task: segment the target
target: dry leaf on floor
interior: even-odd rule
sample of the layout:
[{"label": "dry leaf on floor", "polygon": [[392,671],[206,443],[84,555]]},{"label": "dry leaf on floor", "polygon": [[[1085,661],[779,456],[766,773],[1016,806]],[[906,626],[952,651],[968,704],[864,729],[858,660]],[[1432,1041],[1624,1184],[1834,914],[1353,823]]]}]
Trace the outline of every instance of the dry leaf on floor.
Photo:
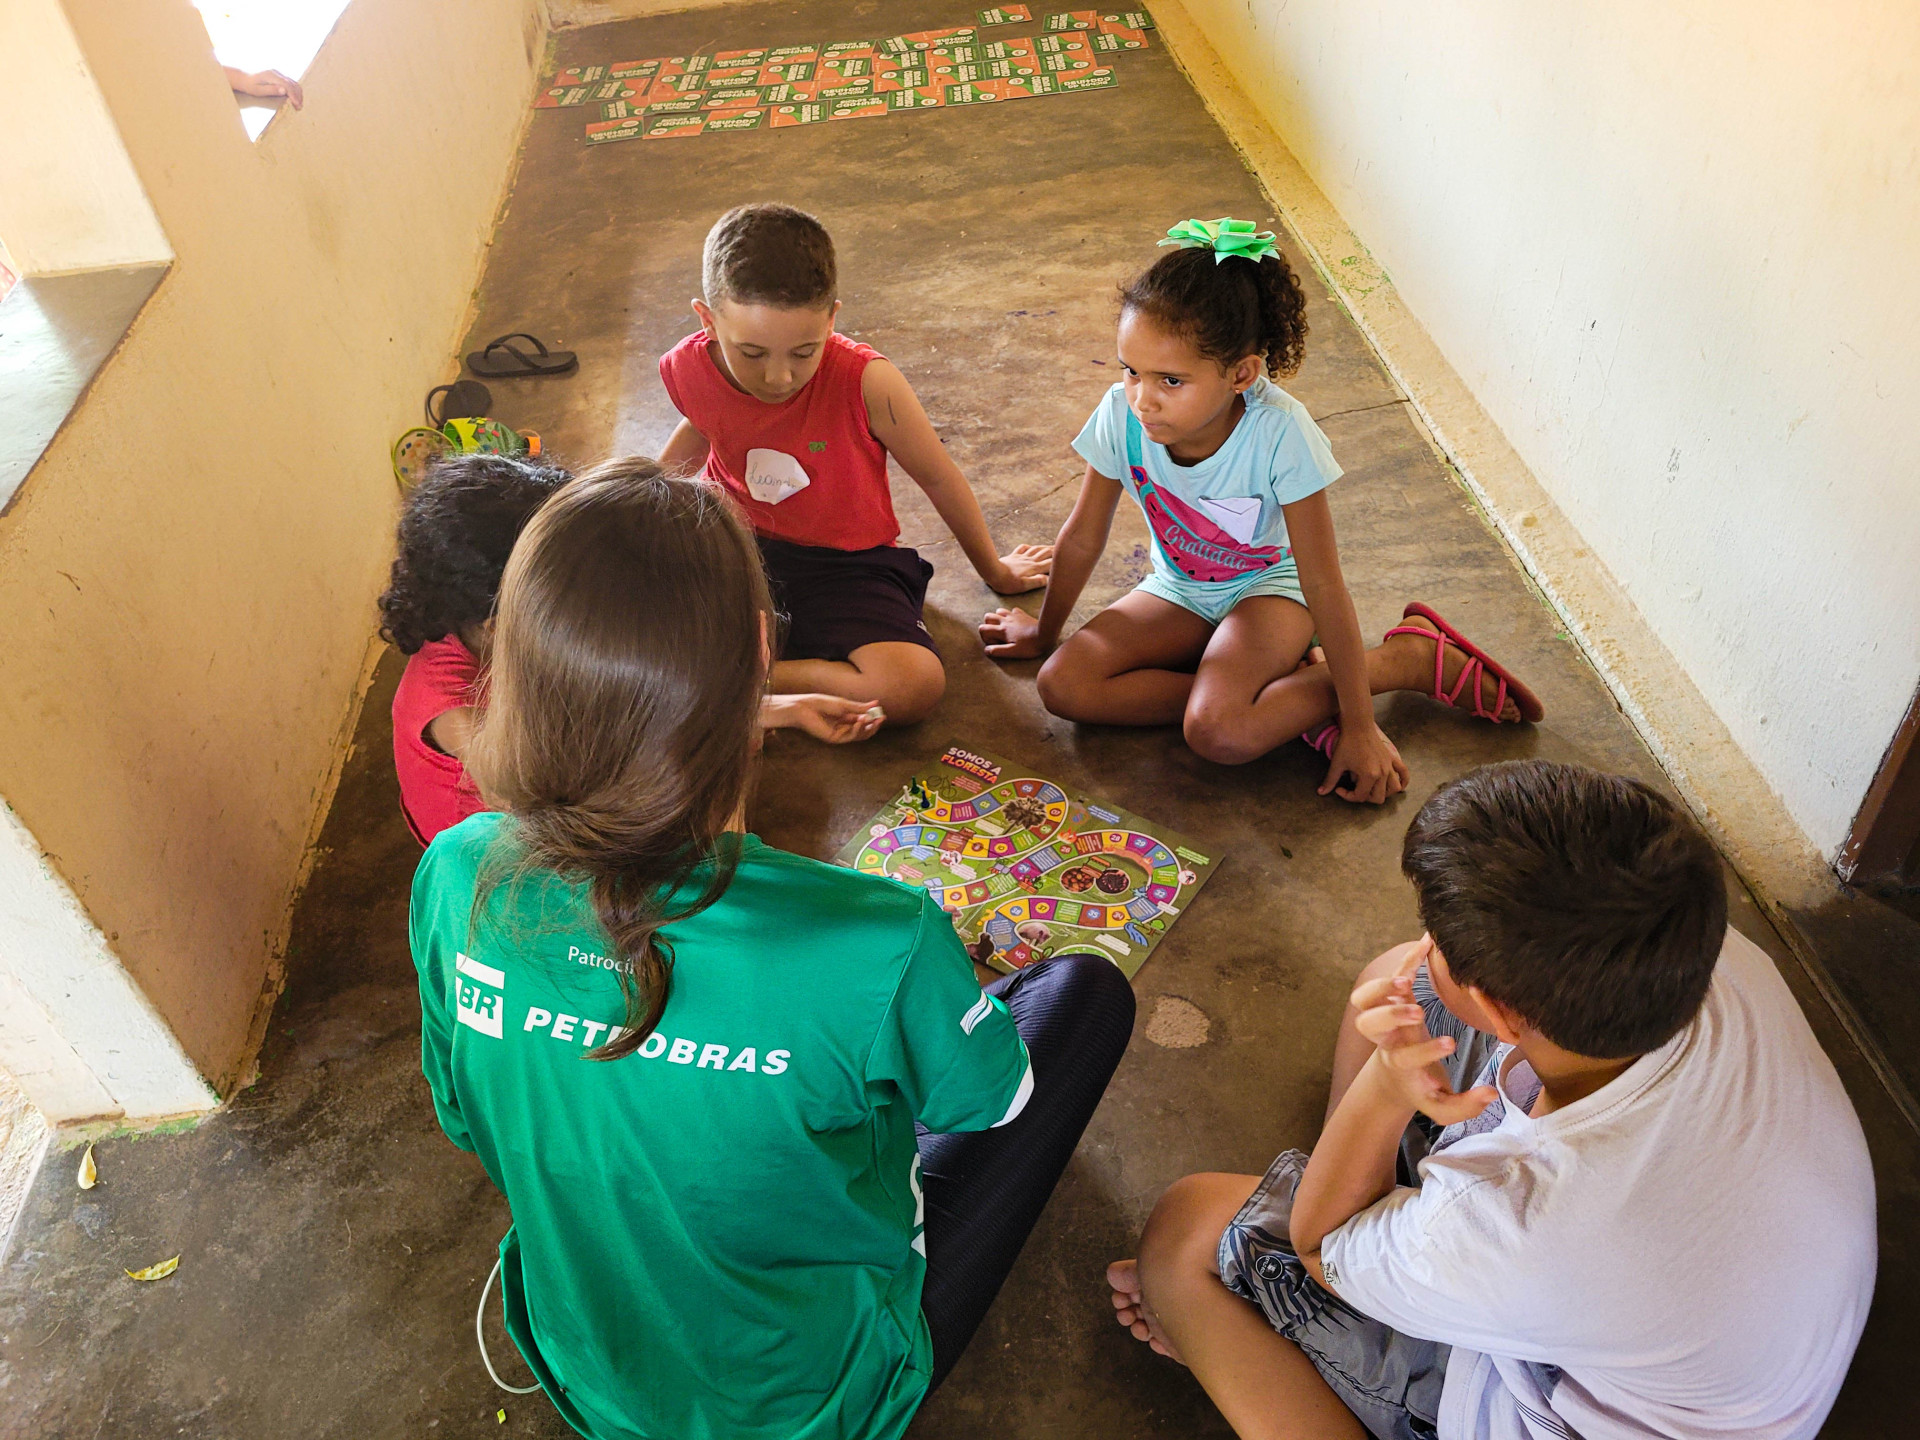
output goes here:
[{"label": "dry leaf on floor", "polygon": [[78,1168],[77,1179],[78,1187],[83,1190],[91,1190],[98,1182],[98,1172],[94,1157],[94,1145],[89,1143]]},{"label": "dry leaf on floor", "polygon": [[177,1255],[166,1260],[139,1270],[130,1270],[124,1271],[128,1278],[137,1281],[157,1281],[173,1274],[177,1268],[181,1257]]}]

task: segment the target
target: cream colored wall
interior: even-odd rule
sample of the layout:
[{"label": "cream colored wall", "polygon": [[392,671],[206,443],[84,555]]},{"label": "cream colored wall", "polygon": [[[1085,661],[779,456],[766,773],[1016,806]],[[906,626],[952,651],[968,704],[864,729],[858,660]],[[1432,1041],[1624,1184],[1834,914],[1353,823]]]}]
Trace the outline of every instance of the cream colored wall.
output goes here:
[{"label": "cream colored wall", "polygon": [[167,260],[168,247],[59,0],[0,0],[5,39],[0,45],[0,130],[7,154],[0,161],[7,182],[0,186],[0,236],[6,237],[17,274],[52,274]]},{"label": "cream colored wall", "polygon": [[1387,272],[1403,298],[1814,841],[1829,856],[1837,847],[1920,676],[1920,432],[1907,415],[1920,383],[1920,274],[1911,262],[1920,234],[1920,8],[1859,0],[1815,8],[1773,0],[1632,0],[1608,6],[1518,6],[1499,0],[1422,7],[1399,0],[1184,0],[1220,56]]},{"label": "cream colored wall", "polygon": [[[357,702],[390,546],[396,494],[386,457],[391,438],[418,419],[421,393],[448,373],[536,79],[545,24],[539,0],[463,0],[456,17],[434,0],[355,0],[306,76],[306,109],[281,115],[256,145],[249,141],[187,0],[68,0],[72,27],[176,263],[0,524],[0,792],[203,1075],[225,1090],[240,1076],[261,995],[285,940],[290,901]],[[0,152],[0,189],[14,179]]]}]

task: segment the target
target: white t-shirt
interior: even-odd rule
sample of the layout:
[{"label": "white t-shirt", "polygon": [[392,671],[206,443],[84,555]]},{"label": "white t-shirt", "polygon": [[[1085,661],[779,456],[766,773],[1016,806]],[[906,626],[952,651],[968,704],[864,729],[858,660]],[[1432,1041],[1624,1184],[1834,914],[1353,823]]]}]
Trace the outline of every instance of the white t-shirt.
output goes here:
[{"label": "white t-shirt", "polygon": [[1517,1101],[1530,1074],[1516,1051],[1498,1057],[1505,1112],[1493,1128],[1461,1138],[1421,1163],[1421,1188],[1400,1188],[1325,1237],[1322,1252],[1329,1287],[1355,1308],[1407,1334],[1452,1344],[1439,1418],[1440,1440],[1609,1440],[1651,1436],[1667,1440],[1812,1440],[1836,1397],[1867,1315],[1876,1269],[1875,1190],[1863,1133],[1836,1074],[1770,959],[1730,929],[1704,1006],[1684,1031],[1587,1099],[1534,1120]]}]

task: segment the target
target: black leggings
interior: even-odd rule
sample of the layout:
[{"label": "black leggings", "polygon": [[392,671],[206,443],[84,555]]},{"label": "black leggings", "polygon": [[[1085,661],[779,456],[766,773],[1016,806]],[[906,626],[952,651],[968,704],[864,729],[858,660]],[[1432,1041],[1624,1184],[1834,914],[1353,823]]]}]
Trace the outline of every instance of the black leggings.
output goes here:
[{"label": "black leggings", "polygon": [[933,1368],[930,1390],[940,1385],[968,1344],[1006,1278],[1090,1120],[1131,1037],[1135,1006],[1131,984],[1110,960],[1096,954],[1072,954],[1041,961],[986,988],[1005,1002],[1030,1055],[1036,1085],[1022,1114],[1003,1127],[981,1132],[937,1135],[921,1131],[919,1138],[927,1263],[922,1305],[932,1338]]}]

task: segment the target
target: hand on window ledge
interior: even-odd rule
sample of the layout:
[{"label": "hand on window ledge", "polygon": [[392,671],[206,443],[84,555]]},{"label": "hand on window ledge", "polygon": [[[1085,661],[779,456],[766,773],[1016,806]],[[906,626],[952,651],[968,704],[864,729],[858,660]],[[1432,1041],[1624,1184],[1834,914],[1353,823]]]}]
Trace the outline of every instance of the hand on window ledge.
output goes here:
[{"label": "hand on window ledge", "polygon": [[234,67],[222,67],[231,89],[237,95],[269,99],[284,98],[294,110],[302,109],[303,89],[297,81],[273,69],[248,74]]}]

